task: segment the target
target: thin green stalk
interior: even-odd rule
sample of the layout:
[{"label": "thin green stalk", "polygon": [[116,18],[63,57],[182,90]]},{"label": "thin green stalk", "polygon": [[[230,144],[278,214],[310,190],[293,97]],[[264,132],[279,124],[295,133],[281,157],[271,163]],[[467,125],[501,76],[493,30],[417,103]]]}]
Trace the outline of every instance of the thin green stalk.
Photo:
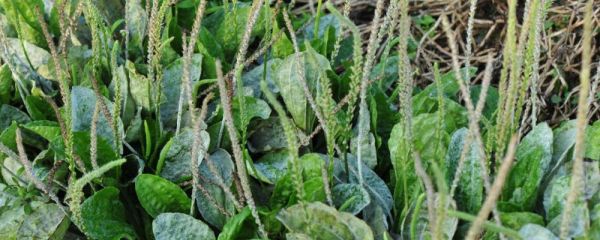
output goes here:
[{"label": "thin green stalk", "polygon": [[[512,229],[501,226],[489,221],[485,221],[482,223],[482,227],[489,231],[490,231],[503,234],[510,237],[514,239],[522,239],[519,233],[519,232],[516,231]],[[470,214],[454,210],[449,209],[447,212],[448,216],[455,217],[465,221],[471,222],[475,221],[476,217]]]}]

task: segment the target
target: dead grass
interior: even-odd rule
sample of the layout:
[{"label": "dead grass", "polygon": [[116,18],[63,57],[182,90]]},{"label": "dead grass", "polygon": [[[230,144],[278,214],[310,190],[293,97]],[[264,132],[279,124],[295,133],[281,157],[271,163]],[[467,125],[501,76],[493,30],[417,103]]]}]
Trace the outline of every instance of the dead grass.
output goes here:
[{"label": "dead grass", "polygon": [[[550,125],[555,125],[564,120],[574,118],[577,110],[578,83],[581,65],[584,2],[572,0],[555,0],[549,9],[544,31],[541,36],[540,74],[537,97],[540,111],[537,117],[538,122],[548,121]],[[411,62],[416,73],[415,80],[418,85],[423,86],[433,82],[433,63],[438,61],[441,73],[451,71],[452,53],[439,21],[441,15],[446,14],[454,32],[457,46],[460,53],[459,60],[460,65],[464,65],[467,58],[464,54],[467,50],[466,41],[470,4],[469,0],[423,0],[425,1],[410,1],[410,15],[415,18],[429,15],[439,22],[433,23],[434,28],[429,35],[430,29],[423,29],[419,24],[412,24],[411,32],[419,47],[417,57]],[[478,0],[477,10],[473,23],[473,36],[471,66],[479,68],[478,75],[472,80],[472,84],[478,84],[482,82],[488,54],[494,53],[496,60],[501,59],[506,29],[506,19],[508,8],[506,1],[494,0]],[[366,44],[375,9],[376,0],[351,0],[351,12],[349,16],[357,25]],[[596,30],[600,25],[600,1],[594,1],[592,24]],[[299,13],[309,11],[309,3],[317,1],[297,0],[294,12]],[[591,120],[600,119],[600,104],[596,97],[590,109]],[[593,38],[591,56],[599,56],[600,35],[596,34]],[[517,30],[520,30],[523,19],[524,1],[519,1]],[[499,61],[495,61],[492,83],[497,83],[501,67]],[[596,57],[592,59],[592,77],[596,74],[600,58]],[[332,0],[338,9],[342,9],[344,0]],[[388,40],[386,39],[380,48],[383,49]]]}]

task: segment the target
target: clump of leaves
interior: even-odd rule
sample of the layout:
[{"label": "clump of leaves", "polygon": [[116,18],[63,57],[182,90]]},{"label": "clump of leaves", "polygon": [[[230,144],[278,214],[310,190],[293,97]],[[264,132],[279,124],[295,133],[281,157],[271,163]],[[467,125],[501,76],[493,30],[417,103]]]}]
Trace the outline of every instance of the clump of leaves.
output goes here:
[{"label": "clump of leaves", "polygon": [[[501,53],[488,53],[483,70],[475,62],[479,36],[474,31],[479,13],[477,1],[470,1],[464,52],[460,51],[457,29],[447,16],[415,15],[408,0],[376,1],[367,35],[353,17],[353,1],[334,2],[308,1],[309,12],[297,14],[302,7],[285,1],[127,0],[87,1],[0,0],[0,239],[61,239],[65,238],[126,239],[502,239],[556,238],[593,239],[600,238],[600,169],[600,122],[590,118],[598,77],[592,83],[593,1],[587,2],[583,24],[581,79],[577,119],[560,123],[539,121],[542,104],[537,97],[542,72],[540,40],[547,35],[544,27],[552,0],[508,1],[506,37]],[[416,71],[412,58],[426,50],[421,45],[433,36],[441,23],[449,50],[439,51],[451,57],[448,63],[427,59],[432,74]],[[415,34],[415,27],[427,32]]]}]

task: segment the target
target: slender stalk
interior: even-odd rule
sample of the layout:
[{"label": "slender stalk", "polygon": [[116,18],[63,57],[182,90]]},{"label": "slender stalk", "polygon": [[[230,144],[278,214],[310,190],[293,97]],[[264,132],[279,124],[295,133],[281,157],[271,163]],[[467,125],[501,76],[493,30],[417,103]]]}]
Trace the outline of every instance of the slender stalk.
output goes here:
[{"label": "slender stalk", "polygon": [[362,170],[362,147],[360,146],[365,136],[365,129],[369,127],[365,125],[365,119],[371,116],[364,116],[368,114],[366,100],[368,88],[369,86],[368,81],[375,57],[376,50],[379,46],[379,42],[377,42],[377,37],[380,25],[380,20],[384,4],[384,0],[378,0],[376,6],[375,14],[371,28],[371,31],[368,44],[366,60],[362,72],[362,76],[360,88],[360,92],[359,115],[357,145],[357,168],[359,179],[359,184],[362,186],[364,182]]},{"label": "slender stalk", "polygon": [[571,218],[574,205],[580,194],[580,190],[583,183],[584,173],[583,161],[585,154],[585,141],[586,129],[588,122],[587,116],[589,111],[588,96],[590,89],[591,53],[593,30],[592,14],[593,10],[593,0],[588,0],[585,7],[583,42],[582,61],[582,66],[580,76],[580,87],[578,103],[577,120],[577,126],[574,150],[573,170],[570,185],[570,190],[567,196],[565,207],[562,214],[562,219],[560,229],[560,239],[567,239],[571,226]]},{"label": "slender stalk", "polygon": [[507,176],[511,167],[513,162],[517,143],[518,139],[515,135],[511,141],[506,155],[502,163],[498,173],[490,191],[479,212],[477,216],[471,225],[468,232],[466,239],[471,240],[476,239],[479,234],[481,230],[481,226],[485,221],[488,217],[490,213],[495,207],[496,202],[500,195]]},{"label": "slender stalk", "polygon": [[237,173],[238,177],[241,182],[242,191],[249,206],[259,230],[259,234],[264,238],[268,238],[268,236],[260,219],[252,194],[249,183],[243,156],[242,150],[239,144],[238,134],[233,121],[232,108],[231,102],[221,68],[221,64],[218,60],[216,63],[219,89],[221,102],[223,109],[223,118],[225,122],[233,150]]}]

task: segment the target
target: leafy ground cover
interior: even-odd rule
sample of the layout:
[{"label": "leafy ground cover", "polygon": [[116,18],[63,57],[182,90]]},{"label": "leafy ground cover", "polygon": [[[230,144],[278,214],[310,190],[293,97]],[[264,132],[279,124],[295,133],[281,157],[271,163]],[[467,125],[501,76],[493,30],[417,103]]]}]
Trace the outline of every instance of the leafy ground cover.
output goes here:
[{"label": "leafy ground cover", "polygon": [[0,239],[468,239],[600,239],[600,107],[598,41],[600,4],[592,0],[579,2],[540,0],[515,1],[326,1],[90,0],[0,0],[0,234]]}]

